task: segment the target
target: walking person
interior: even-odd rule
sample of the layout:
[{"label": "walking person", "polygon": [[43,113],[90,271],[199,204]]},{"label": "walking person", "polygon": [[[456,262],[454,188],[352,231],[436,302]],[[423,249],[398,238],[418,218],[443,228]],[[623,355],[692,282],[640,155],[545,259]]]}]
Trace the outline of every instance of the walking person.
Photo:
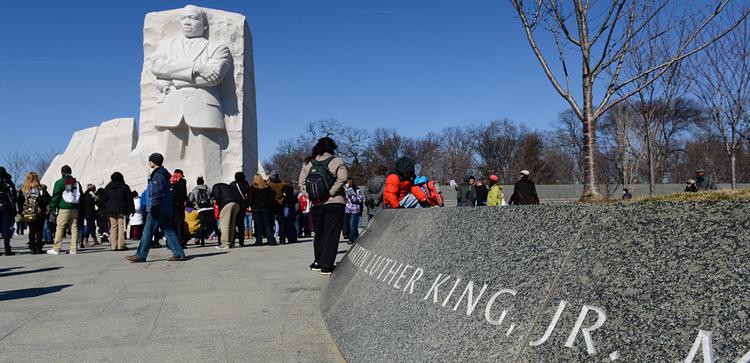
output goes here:
[{"label": "walking person", "polygon": [[515,183],[514,187],[514,191],[510,199],[509,205],[524,205],[539,204],[538,196],[535,188],[535,184],[529,178],[530,173],[527,169],[520,172],[520,180]]},{"label": "walking person", "polygon": [[217,183],[212,188],[211,196],[218,205],[220,212],[220,232],[221,230],[220,244],[215,248],[220,249],[228,249],[234,247],[235,222],[244,202],[242,195],[239,190],[225,183]]},{"label": "walking person", "polygon": [[148,166],[153,171],[149,177],[147,190],[148,200],[146,207],[147,215],[143,234],[136,254],[126,257],[126,259],[132,262],[137,263],[146,261],[151,247],[151,241],[154,233],[157,228],[161,228],[165,235],[167,242],[167,247],[172,251],[173,255],[167,259],[170,261],[182,261],[186,258],[184,252],[178,240],[172,224],[172,206],[170,186],[170,180],[171,176],[163,166],[164,157],[160,153],[155,153],[149,156]]},{"label": "walking person", "polygon": [[43,231],[48,207],[51,201],[51,197],[48,192],[41,187],[38,174],[33,171],[27,174],[21,189],[18,194],[17,202],[21,217],[28,223],[29,231],[29,248],[32,254],[39,254],[43,253]]},{"label": "walking person", "polygon": [[129,224],[130,228],[129,233],[129,240],[140,240],[142,235],[144,219],[141,210],[141,199],[137,191],[134,191],[130,194],[133,201],[134,211],[129,218]]},{"label": "walking person", "polygon": [[[242,202],[240,204],[240,210],[237,214],[235,222],[235,234],[238,240],[239,247],[244,247],[246,238],[248,238],[245,231],[250,229],[250,225],[246,223],[246,212],[249,205],[249,200],[250,186],[246,179],[244,172],[237,172],[235,175],[235,180],[229,185],[231,187],[239,192],[242,198]],[[235,244],[233,240],[231,244]]]},{"label": "walking person", "polygon": [[12,229],[17,211],[17,192],[11,176],[9,175],[4,167],[0,167],[0,234],[2,234],[4,245],[4,251],[6,256],[10,256],[15,255],[13,254],[10,242],[13,234]]},{"label": "walking person", "polygon": [[310,156],[305,159],[298,181],[303,193],[307,194],[313,205],[312,209],[315,234],[314,239],[314,261],[310,266],[310,270],[319,270],[321,274],[331,274],[333,270],[344,220],[345,199],[344,186],[348,177],[348,172],[343,159],[335,156],[337,146],[333,139],[326,136],[317,141]]},{"label": "walking person", "polygon": [[490,175],[489,179],[490,187],[488,192],[487,201],[487,206],[506,206],[507,204],[504,199],[504,196],[502,187],[499,183],[499,178],[495,175]]},{"label": "walking person", "polygon": [[125,182],[122,174],[118,172],[114,172],[111,176],[111,181],[104,189],[102,196],[102,201],[103,207],[102,214],[108,218],[108,223],[110,227],[110,246],[112,251],[128,250],[125,241],[125,220],[127,216],[135,213],[135,211],[131,189]]},{"label": "walking person", "polygon": [[214,214],[213,203],[211,199],[209,189],[204,180],[203,177],[197,177],[196,185],[189,195],[189,201],[193,203],[198,211],[200,224],[201,226],[198,238],[201,247],[205,246],[205,240],[209,238],[212,232],[217,229]]},{"label": "walking person", "polygon": [[375,175],[368,179],[367,187],[364,193],[365,195],[365,201],[368,211],[368,222],[383,208],[383,194],[386,180],[387,166],[380,164],[375,171]]},{"label": "walking person", "polygon": [[350,245],[359,237],[359,226],[362,214],[362,206],[363,196],[359,188],[357,187],[352,178],[348,178],[345,188],[345,196],[346,200],[345,211],[345,217],[344,226],[347,231],[346,236]]},{"label": "walking person", "polygon": [[66,228],[69,226],[71,230],[71,241],[69,254],[73,255],[77,254],[77,245],[79,229],[78,221],[79,217],[79,212],[82,190],[81,184],[72,176],[72,170],[68,165],[64,165],[61,169],[62,178],[56,181],[53,190],[50,208],[57,209],[58,213],[56,221],[56,230],[53,247],[47,253],[53,255],[59,255],[62,251],[62,241],[64,237]]},{"label": "walking person", "polygon": [[183,171],[176,168],[170,179],[170,190],[172,195],[173,221],[173,225],[177,236],[183,249],[186,248],[187,240],[184,229],[185,221],[185,206],[188,201],[187,188],[186,181],[183,176]]},{"label": "walking person", "polygon": [[263,242],[263,237],[266,237],[269,245],[277,245],[273,230],[273,215],[274,201],[276,194],[268,185],[261,175],[257,174],[254,178],[252,187],[250,188],[249,199],[249,203],[253,213],[253,218],[255,225],[255,237],[256,239],[255,246],[261,246]]}]

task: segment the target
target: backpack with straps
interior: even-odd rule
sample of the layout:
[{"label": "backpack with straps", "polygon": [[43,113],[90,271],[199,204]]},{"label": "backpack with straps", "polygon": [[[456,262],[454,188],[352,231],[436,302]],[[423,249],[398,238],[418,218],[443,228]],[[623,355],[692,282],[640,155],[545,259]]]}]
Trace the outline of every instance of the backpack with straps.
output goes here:
[{"label": "backpack with straps", "polygon": [[311,200],[315,203],[323,202],[330,197],[330,190],[336,180],[336,178],[330,170],[329,167],[330,162],[336,157],[332,156],[324,160],[320,161],[313,159],[311,162],[312,165],[305,180],[306,190],[310,200]]},{"label": "backpack with straps", "polygon": [[198,189],[196,196],[196,203],[199,208],[211,208],[212,206],[211,199],[206,189]]},{"label": "backpack with straps", "polygon": [[41,196],[39,192],[32,191],[28,193],[24,193],[24,200],[22,212],[22,217],[24,221],[28,222],[32,222],[40,220],[43,216],[41,207],[39,201],[39,199]]},{"label": "backpack with straps", "polygon": [[66,177],[63,182],[64,182],[64,190],[62,194],[62,198],[66,203],[71,204],[79,204],[81,195],[79,184],[75,178],[71,177]]}]

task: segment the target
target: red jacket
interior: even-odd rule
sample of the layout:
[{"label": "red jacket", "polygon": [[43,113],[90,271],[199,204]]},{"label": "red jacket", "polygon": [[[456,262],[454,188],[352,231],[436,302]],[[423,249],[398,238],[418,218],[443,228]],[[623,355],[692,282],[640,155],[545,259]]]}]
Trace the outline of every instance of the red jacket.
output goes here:
[{"label": "red jacket", "polygon": [[399,176],[395,173],[387,176],[384,189],[383,198],[384,205],[390,208],[399,208],[399,201],[408,194],[410,193],[413,185],[411,181],[407,180],[401,181]]}]

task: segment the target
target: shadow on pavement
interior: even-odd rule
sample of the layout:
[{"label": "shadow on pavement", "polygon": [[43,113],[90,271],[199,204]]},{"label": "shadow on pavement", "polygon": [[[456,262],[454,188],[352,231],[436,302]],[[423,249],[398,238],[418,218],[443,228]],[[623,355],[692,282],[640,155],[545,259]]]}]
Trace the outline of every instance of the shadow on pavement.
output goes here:
[{"label": "shadow on pavement", "polygon": [[0,268],[0,273],[5,272],[16,269],[25,268],[23,267],[9,267],[7,268]]},{"label": "shadow on pavement", "polygon": [[[0,273],[0,277],[8,277],[12,276],[28,274],[42,272],[52,271],[57,270],[62,268],[64,267],[49,267],[45,268],[42,268],[33,270],[23,271],[19,271],[3,273]],[[0,269],[0,271],[6,270],[4,269]]]},{"label": "shadow on pavement", "polygon": [[0,301],[14,300],[17,299],[31,298],[53,293],[58,292],[65,288],[72,286],[74,286],[70,284],[65,285],[60,285],[45,287],[14,290],[4,291],[0,291]]},{"label": "shadow on pavement", "polygon": [[190,255],[186,256],[188,260],[190,260],[196,258],[209,257],[213,256],[222,255],[229,253],[230,252],[211,252],[213,253],[198,254],[194,255]]}]

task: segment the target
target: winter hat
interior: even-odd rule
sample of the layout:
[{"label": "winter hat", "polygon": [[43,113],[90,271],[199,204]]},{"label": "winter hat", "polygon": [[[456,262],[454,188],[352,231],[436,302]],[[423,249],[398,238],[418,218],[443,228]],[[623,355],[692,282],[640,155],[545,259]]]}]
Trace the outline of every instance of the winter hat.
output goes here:
[{"label": "winter hat", "polygon": [[152,162],[158,166],[162,166],[164,159],[163,155],[159,153],[154,153],[150,155],[148,161]]},{"label": "winter hat", "polygon": [[414,180],[414,184],[424,184],[428,182],[428,180],[426,176],[421,176],[419,177],[418,177]]},{"label": "winter hat", "polygon": [[499,180],[498,176],[496,175],[490,175],[489,178],[490,181],[497,183]]},{"label": "winter hat", "polygon": [[112,181],[123,182],[124,184],[124,179],[123,175],[119,172],[115,172],[111,175],[111,179]]},{"label": "winter hat", "polygon": [[64,165],[61,169],[61,173],[67,175],[68,175],[72,174],[72,170],[70,166],[66,165]]},{"label": "winter hat", "polygon": [[531,173],[527,170],[521,170],[520,174],[525,176],[529,176],[530,174]]},{"label": "winter hat", "polygon": [[242,172],[237,172],[234,177],[235,181],[239,182],[244,181],[246,181],[246,177],[244,173]]}]

